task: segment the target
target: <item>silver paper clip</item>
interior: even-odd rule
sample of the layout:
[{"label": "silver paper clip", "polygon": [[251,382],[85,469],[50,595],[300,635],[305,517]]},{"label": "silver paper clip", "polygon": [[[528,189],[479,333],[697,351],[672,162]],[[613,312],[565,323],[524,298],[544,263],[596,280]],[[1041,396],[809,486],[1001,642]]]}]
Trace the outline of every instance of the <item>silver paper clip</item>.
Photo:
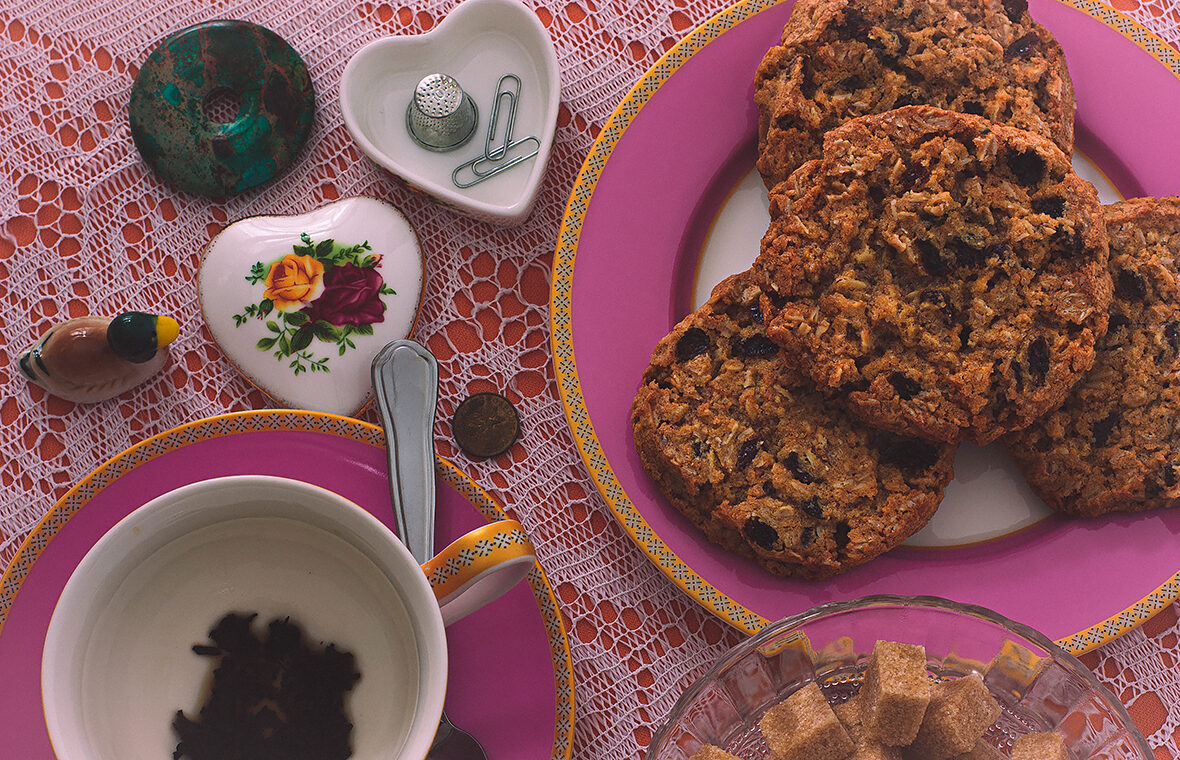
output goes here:
[{"label": "silver paper clip", "polygon": [[[520,78],[510,73],[501,77],[497,86],[497,91],[491,108],[489,128],[485,141],[484,156],[492,160],[499,160],[504,157],[512,140],[512,135],[515,119],[516,107],[522,87]],[[493,147],[498,129],[501,105],[507,97],[507,115],[503,138],[498,147]],[[511,87],[506,88],[506,81]]]},{"label": "silver paper clip", "polygon": [[[529,136],[508,144],[498,152],[503,158],[515,149],[531,144],[533,150],[506,159],[494,160],[485,155],[480,156],[457,167],[452,174],[452,181],[458,187],[464,189],[469,188],[485,180],[536,156],[539,152],[540,146],[540,140],[534,136]],[[473,178],[459,179],[468,170]]]},{"label": "silver paper clip", "polygon": [[[507,73],[500,78],[492,105],[483,154],[455,168],[452,174],[452,183],[460,189],[470,188],[539,154],[541,143],[534,135],[514,141],[513,136],[517,106],[522,89],[521,80],[516,74]],[[503,123],[503,137],[498,136]]]}]

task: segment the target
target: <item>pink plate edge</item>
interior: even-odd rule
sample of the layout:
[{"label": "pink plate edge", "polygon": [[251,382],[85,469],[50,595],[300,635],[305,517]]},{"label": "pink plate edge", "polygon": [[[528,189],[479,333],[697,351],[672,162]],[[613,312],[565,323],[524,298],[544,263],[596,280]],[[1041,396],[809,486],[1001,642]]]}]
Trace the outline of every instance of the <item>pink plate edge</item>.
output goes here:
[{"label": "pink plate edge", "polygon": [[[716,588],[669,548],[631,501],[607,458],[588,411],[575,358],[573,339],[573,285],[574,265],[585,219],[595,190],[610,157],[632,121],[663,84],[700,50],[724,33],[762,11],[791,0],[745,0],[726,9],[689,33],[648,70],[612,113],[590,151],[571,192],[561,226],[553,264],[550,307],[551,337],[560,396],[578,449],[597,486],[623,529],[669,579],[712,613],[747,633],[755,633],[770,621]],[[1139,625],[1180,597],[1180,571],[1175,572],[1149,593],[1121,611],[1057,641],[1067,651],[1078,655],[1108,642]],[[1057,17],[1059,10],[1080,11],[1088,21],[1097,21],[1127,39],[1160,63],[1175,76],[1180,78],[1180,56],[1154,33],[1106,5],[1092,0],[1045,0],[1045,9]],[[1122,88],[1134,90],[1134,83],[1122,82]]]}]

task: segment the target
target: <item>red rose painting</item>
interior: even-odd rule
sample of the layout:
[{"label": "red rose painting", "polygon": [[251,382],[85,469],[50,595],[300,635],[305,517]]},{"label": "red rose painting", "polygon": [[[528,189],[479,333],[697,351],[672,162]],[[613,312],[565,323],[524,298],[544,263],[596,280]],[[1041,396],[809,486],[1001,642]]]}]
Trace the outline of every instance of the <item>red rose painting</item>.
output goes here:
[{"label": "red rose painting", "polygon": [[346,263],[332,268],[324,274],[324,291],[303,310],[312,321],[321,320],[336,326],[350,325],[355,326],[376,324],[384,320],[385,305],[381,299],[381,288],[385,283],[375,268]]}]

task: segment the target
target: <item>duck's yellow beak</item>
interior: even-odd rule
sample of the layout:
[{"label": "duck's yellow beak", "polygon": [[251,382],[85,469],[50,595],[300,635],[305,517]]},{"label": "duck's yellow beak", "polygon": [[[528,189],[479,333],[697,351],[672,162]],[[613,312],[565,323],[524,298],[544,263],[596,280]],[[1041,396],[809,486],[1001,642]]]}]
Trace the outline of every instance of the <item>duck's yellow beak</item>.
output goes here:
[{"label": "duck's yellow beak", "polygon": [[166,346],[173,342],[179,336],[179,324],[174,318],[167,316],[157,316],[155,329],[156,335],[156,341],[157,349]]}]

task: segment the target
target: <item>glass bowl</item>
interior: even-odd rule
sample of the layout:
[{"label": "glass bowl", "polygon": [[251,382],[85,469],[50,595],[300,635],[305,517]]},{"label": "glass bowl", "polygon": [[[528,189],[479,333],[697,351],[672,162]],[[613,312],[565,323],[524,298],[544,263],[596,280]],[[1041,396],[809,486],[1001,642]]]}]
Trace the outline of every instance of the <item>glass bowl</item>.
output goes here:
[{"label": "glass bowl", "polygon": [[1074,760],[1154,760],[1154,754],[1123,707],[1086,667],[1042,634],[984,608],[926,596],[911,597],[876,595],[855,600],[828,603],[770,625],[728,652],[681,696],[652,740],[646,760],[686,760],[704,744],[713,744],[747,760],[769,756],[757,723],[766,710],[813,680],[819,683],[830,703],[839,704],[857,693],[873,646],[878,639],[924,645],[930,672],[937,680],[979,673],[1004,710],[984,738],[1005,753],[1017,736],[1038,731],[1060,731]]}]

